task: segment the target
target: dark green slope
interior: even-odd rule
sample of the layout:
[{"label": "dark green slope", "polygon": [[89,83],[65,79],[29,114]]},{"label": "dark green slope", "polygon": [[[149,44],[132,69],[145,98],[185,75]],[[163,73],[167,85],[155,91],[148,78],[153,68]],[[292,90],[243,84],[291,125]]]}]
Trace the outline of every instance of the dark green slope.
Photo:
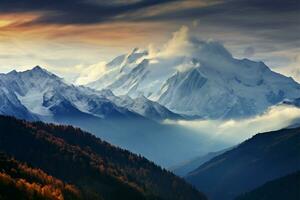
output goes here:
[{"label": "dark green slope", "polygon": [[56,126],[39,122],[33,123],[18,120],[14,118],[0,116],[0,150],[12,156],[16,159],[40,169],[53,176],[65,182],[75,185],[80,191],[84,199],[99,199],[112,200],[129,199],[134,200],[151,199],[180,200],[183,199],[196,200],[206,199],[203,195],[181,179],[141,157],[124,150],[115,147],[101,140],[90,134],[69,126]]},{"label": "dark green slope", "polygon": [[206,163],[200,166],[199,168],[187,175],[186,180],[191,183],[204,192],[213,200],[229,200],[233,199],[240,194],[251,190],[269,181],[296,171],[300,169],[300,128],[296,128],[292,129],[287,129],[265,133],[255,135],[250,139],[244,142],[232,150],[218,156]]},{"label": "dark green slope", "polygon": [[281,178],[268,182],[262,186],[252,191],[239,196],[236,200],[299,200],[300,198],[300,171],[298,171],[298,172],[290,174]]}]

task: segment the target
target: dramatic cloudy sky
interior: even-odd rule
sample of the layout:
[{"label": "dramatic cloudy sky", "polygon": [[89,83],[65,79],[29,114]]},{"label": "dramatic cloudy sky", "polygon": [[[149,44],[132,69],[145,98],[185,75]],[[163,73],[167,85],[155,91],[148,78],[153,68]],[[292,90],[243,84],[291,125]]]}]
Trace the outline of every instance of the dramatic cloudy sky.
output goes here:
[{"label": "dramatic cloudy sky", "polygon": [[204,39],[212,39],[220,41],[232,52],[235,57],[246,57],[256,60],[263,60],[273,69],[291,76],[300,81],[300,0],[294,0],[149,0],[113,0],[107,1],[95,0],[0,0],[0,72],[6,72],[12,69],[23,70],[39,64],[63,76],[67,76],[85,70],[86,66],[108,60],[135,47],[146,48],[150,43],[158,46],[170,38],[173,32],[184,26],[189,27],[189,31],[195,36]]}]

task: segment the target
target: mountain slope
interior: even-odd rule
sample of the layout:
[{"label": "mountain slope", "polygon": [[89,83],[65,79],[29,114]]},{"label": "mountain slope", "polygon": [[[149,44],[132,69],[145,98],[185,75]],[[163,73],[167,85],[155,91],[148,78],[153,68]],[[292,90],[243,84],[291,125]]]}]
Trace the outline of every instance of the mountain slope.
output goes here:
[{"label": "mountain slope", "polygon": [[7,90],[3,81],[1,77],[0,82],[0,114],[4,114],[8,115],[15,116],[22,119],[34,120],[38,118],[33,114],[23,105],[21,103],[15,93],[12,93]]},{"label": "mountain slope", "polygon": [[179,176],[183,177],[187,175],[188,175],[188,173],[193,171],[200,166],[206,162],[217,156],[222,154],[227,151],[231,149],[230,147],[229,149],[225,149],[220,151],[215,152],[211,152],[202,156],[200,156],[198,157],[171,168],[170,169],[173,173]]},{"label": "mountain slope", "polygon": [[83,199],[79,190],[75,186],[67,184],[56,178],[47,174],[39,169],[32,168],[27,165],[7,156],[6,154],[0,152],[0,170],[1,168],[0,177],[0,199],[3,200],[18,199],[27,200],[63,200],[61,199],[70,200],[78,200]]},{"label": "mountain slope", "polygon": [[128,96],[123,96],[117,97],[113,95],[114,96],[108,97],[110,99],[118,105],[122,107],[125,107],[134,112],[147,117],[151,119],[154,119],[159,121],[167,119],[177,120],[179,119],[183,119],[184,117],[169,110],[165,107],[156,102],[150,100],[143,96],[138,97],[133,99]]},{"label": "mountain slope", "polygon": [[134,68],[138,66],[137,65],[136,61],[143,58],[145,56],[149,54],[145,51],[140,51],[139,49],[135,48],[133,51],[127,54],[118,56],[108,63],[107,66],[109,73],[104,74],[100,79],[90,83],[86,86],[100,90],[104,89],[109,85],[113,84],[116,79],[120,79],[124,76]]},{"label": "mountain slope", "polygon": [[56,126],[39,122],[35,123],[31,123],[14,119],[10,117],[0,117],[0,150],[15,157],[16,159],[41,169],[49,174],[74,185],[82,192],[84,199],[168,199],[172,200],[181,199],[206,199],[203,195],[195,190],[181,179],[153,164],[142,157],[137,156],[127,151],[116,148],[92,135],[69,126]]},{"label": "mountain slope", "polygon": [[292,200],[296,200],[300,199],[300,173],[298,170],[298,172],[291,174],[288,175],[275,180],[270,181],[252,191],[242,195],[236,198],[236,200],[267,200],[265,199],[280,200],[285,199]]},{"label": "mountain slope", "polygon": [[[179,32],[175,33],[173,38],[167,43],[165,48],[155,53],[143,50],[144,54],[138,53],[143,51],[134,51],[122,57],[117,57],[119,61],[113,65],[95,82],[87,85],[96,89],[103,89],[103,87],[110,89],[117,95],[128,95],[133,98],[138,97],[142,95],[165,106],[173,112],[193,116],[197,116],[203,118],[235,118],[246,117],[260,114],[267,110],[270,106],[277,104],[286,98],[292,99],[300,97],[300,85],[291,78],[282,75],[272,71],[262,62],[257,62],[246,59],[235,59],[226,48],[218,42],[210,41],[201,41],[188,35],[186,28],[182,28]],[[107,82],[106,78],[113,75],[114,79]],[[127,57],[131,55],[133,59],[128,64]],[[180,46],[177,50],[173,48]],[[127,68],[124,72],[123,68]]]},{"label": "mountain slope", "polygon": [[228,200],[233,198],[240,194],[251,190],[268,181],[288,174],[296,171],[300,169],[300,131],[299,127],[294,129],[287,129],[254,135],[251,139],[244,142],[235,148],[220,155],[207,162],[186,176],[186,180],[205,192],[211,199],[221,199]]}]

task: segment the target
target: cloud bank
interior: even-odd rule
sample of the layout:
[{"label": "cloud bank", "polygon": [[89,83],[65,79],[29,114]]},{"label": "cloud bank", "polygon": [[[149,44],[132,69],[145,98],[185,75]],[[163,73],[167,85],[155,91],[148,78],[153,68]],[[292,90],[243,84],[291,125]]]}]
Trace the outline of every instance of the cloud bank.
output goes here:
[{"label": "cloud bank", "polygon": [[245,140],[258,133],[266,132],[281,129],[289,126],[293,123],[298,120],[300,123],[300,108],[298,108],[293,106],[281,105],[271,107],[271,108],[263,114],[251,118],[240,120],[230,120],[226,121],[216,120],[206,120],[184,121],[185,120],[177,121],[167,121],[164,123],[171,124],[177,124],[193,130],[201,134],[205,135],[209,137],[213,140],[214,139],[222,140],[227,143],[237,144]]},{"label": "cloud bank", "polygon": [[134,12],[154,6],[164,4],[176,1],[174,0],[153,0],[131,1],[120,1],[114,0],[110,1],[88,0],[58,0],[60,1],[46,0],[41,1],[39,0],[29,0],[25,1],[11,0],[0,0],[0,13],[35,13],[39,16],[29,24],[91,24],[107,22],[114,21],[120,21],[120,16],[127,13]]}]

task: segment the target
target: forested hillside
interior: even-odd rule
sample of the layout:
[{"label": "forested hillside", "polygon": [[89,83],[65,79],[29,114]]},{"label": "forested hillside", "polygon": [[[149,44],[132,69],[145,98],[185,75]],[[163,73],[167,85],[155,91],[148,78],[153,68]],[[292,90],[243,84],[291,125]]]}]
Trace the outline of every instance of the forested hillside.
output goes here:
[{"label": "forested hillside", "polygon": [[79,190],[73,185],[67,184],[60,180],[54,177],[47,174],[40,169],[32,168],[27,165],[7,156],[5,153],[0,152],[0,170],[1,168],[0,177],[0,200],[10,200],[14,199],[23,200],[38,200],[42,199],[51,200],[81,200],[82,198]]},{"label": "forested hillside", "polygon": [[90,134],[69,126],[57,126],[40,122],[32,123],[21,121],[11,117],[6,117],[0,116],[0,150],[20,161],[42,170],[46,173],[74,186],[78,189],[84,199],[102,199],[106,200],[121,199],[129,199],[134,200],[149,199],[182,200],[205,199],[205,196],[194,189],[182,179],[148,161],[144,158],[113,146],[101,140]]}]

